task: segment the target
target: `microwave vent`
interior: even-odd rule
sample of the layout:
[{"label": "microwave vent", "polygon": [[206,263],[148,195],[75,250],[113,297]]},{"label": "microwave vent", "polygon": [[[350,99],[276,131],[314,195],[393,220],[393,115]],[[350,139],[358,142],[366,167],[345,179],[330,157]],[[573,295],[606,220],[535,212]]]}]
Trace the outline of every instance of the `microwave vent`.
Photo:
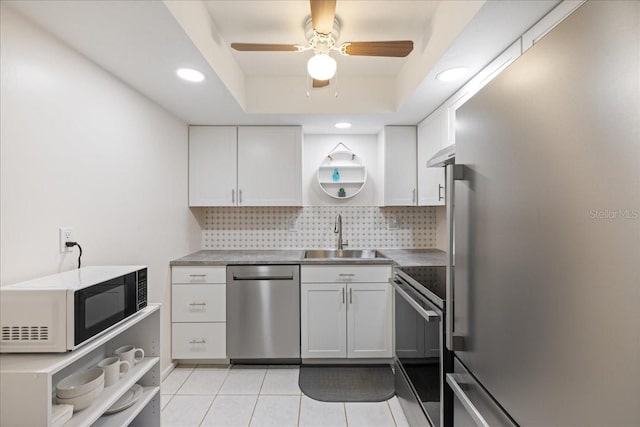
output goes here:
[{"label": "microwave vent", "polygon": [[48,326],[2,326],[2,330],[1,341],[45,341],[49,339]]}]

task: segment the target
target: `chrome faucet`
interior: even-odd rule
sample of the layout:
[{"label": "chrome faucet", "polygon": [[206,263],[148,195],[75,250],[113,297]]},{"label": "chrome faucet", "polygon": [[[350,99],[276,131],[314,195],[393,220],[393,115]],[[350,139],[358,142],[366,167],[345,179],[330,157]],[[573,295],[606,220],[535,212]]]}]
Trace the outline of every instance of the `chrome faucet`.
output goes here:
[{"label": "chrome faucet", "polygon": [[334,232],[338,234],[337,247],[339,251],[343,250],[343,246],[348,246],[348,241],[343,241],[342,236],[342,219],[341,214],[338,214],[335,219]]}]

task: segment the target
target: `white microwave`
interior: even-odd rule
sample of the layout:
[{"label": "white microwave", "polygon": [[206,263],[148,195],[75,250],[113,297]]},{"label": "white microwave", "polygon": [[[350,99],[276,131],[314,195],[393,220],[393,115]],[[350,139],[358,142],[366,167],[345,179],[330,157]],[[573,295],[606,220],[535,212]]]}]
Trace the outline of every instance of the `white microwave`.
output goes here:
[{"label": "white microwave", "polygon": [[77,348],[136,313],[147,305],[147,270],[145,266],[91,266],[56,274],[33,280],[10,285],[0,288],[0,353],[20,353],[65,352]]}]

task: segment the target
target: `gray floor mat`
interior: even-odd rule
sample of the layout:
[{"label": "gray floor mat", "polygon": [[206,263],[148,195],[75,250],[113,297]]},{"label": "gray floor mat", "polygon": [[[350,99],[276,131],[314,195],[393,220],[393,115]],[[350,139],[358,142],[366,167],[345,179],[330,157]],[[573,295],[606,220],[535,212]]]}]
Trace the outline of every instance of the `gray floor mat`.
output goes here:
[{"label": "gray floor mat", "polygon": [[308,365],[303,364],[300,368],[299,379],[299,386],[303,393],[313,399],[326,402],[378,402],[387,400],[395,395],[394,375],[389,365],[364,366]]}]

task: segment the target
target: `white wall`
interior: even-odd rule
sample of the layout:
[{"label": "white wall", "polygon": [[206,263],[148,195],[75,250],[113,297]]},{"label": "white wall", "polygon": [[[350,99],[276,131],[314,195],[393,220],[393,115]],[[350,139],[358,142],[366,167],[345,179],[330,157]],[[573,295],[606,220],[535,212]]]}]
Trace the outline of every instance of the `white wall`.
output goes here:
[{"label": "white wall", "polygon": [[58,252],[58,226],[71,226],[84,251],[83,265],[119,264],[146,264],[149,269],[149,301],[163,303],[163,368],[168,364],[170,355],[170,259],[199,249],[201,232],[197,219],[187,206],[187,125],[63,44],[24,20],[3,4],[1,12],[1,141],[0,286],[75,268],[77,260],[77,249],[65,256]]},{"label": "white wall", "polygon": [[[303,144],[303,166],[302,170],[303,180],[303,206],[310,206],[346,205],[355,206],[377,206],[377,187],[382,183],[378,171],[378,162],[377,135],[372,134],[334,135],[305,134]],[[317,181],[317,171],[318,167],[332,150],[340,141],[360,158],[367,169],[367,181],[362,191],[352,198],[344,199],[333,198],[324,193]]]}]

